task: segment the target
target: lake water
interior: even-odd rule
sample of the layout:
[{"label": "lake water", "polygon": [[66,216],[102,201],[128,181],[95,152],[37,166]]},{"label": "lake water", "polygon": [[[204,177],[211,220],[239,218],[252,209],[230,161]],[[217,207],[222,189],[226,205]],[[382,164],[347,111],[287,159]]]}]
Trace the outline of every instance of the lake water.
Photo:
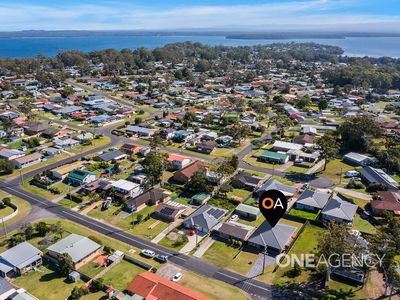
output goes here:
[{"label": "lake water", "polygon": [[250,45],[278,43],[295,42],[313,42],[323,44],[339,46],[345,51],[345,54],[352,56],[375,56],[373,57],[385,56],[400,57],[400,38],[357,38],[335,39],[310,39],[288,40],[251,40],[227,39],[222,36],[120,36],[110,37],[88,36],[86,37],[35,38],[0,38],[0,57],[32,57],[40,53],[49,56],[53,56],[62,50],[79,50],[83,51],[100,50],[110,48],[122,49],[125,48],[135,49],[142,47],[153,49],[171,43],[188,41],[199,42],[210,45],[225,45],[229,46]]}]

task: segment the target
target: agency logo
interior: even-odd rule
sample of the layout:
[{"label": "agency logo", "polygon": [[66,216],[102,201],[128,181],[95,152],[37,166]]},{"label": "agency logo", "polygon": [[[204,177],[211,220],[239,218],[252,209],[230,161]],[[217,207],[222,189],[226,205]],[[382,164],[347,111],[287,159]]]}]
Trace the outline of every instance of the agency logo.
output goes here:
[{"label": "agency logo", "polygon": [[259,202],[259,208],[261,212],[266,219],[272,227],[274,227],[287,210],[287,200],[283,193],[277,190],[268,190],[261,194]]}]

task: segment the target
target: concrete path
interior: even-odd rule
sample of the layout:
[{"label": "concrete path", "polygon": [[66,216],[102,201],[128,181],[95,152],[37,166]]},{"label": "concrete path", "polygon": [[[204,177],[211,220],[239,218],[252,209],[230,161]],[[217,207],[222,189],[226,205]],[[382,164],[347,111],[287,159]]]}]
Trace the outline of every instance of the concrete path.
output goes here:
[{"label": "concrete path", "polygon": [[209,237],[200,245],[200,246],[193,255],[194,256],[200,258],[204,255],[204,254],[212,245],[215,241],[213,238]]},{"label": "concrete path", "polygon": [[313,174],[317,172],[322,166],[323,168],[324,162],[325,164],[325,159],[322,159],[322,160],[316,163],[313,167],[308,170],[307,171],[305,174]]},{"label": "concrete path", "polygon": [[292,161],[288,161],[288,162],[284,164],[278,168],[277,167],[277,171],[283,172],[287,170],[288,169],[293,166],[294,162]]},{"label": "concrete path", "polygon": [[162,240],[165,236],[175,228],[179,226],[183,221],[183,219],[179,219],[172,223],[166,228],[161,232],[154,238],[150,241],[153,243],[157,243],[156,244]]},{"label": "concrete path", "polygon": [[[180,251],[179,249],[179,253],[183,254],[187,254],[188,255],[196,246],[196,235],[190,236],[191,235],[187,235],[189,241],[188,242]],[[198,235],[197,238],[198,243],[206,236],[204,235]]]},{"label": "concrete path", "polygon": [[372,196],[367,194],[365,194],[355,191],[340,187],[335,187],[334,190],[345,195],[349,195],[347,196],[358,198],[363,200],[370,201],[372,200]]},{"label": "concrete path", "polygon": [[[252,278],[262,274],[263,270],[264,260],[264,253],[260,253],[257,259],[254,263],[252,267],[249,271],[247,275],[247,277]],[[265,267],[275,264],[275,258],[267,255],[265,257]]]},{"label": "concrete path", "polygon": [[81,214],[85,215],[89,213],[92,210],[98,207],[102,202],[104,201],[101,200],[97,201],[88,206],[84,209],[81,212]]}]

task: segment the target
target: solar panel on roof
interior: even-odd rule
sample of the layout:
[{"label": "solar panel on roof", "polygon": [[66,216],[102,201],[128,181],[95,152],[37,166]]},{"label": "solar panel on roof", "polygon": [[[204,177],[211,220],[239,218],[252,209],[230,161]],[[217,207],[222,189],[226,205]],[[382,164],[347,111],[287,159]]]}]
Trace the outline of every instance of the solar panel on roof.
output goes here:
[{"label": "solar panel on roof", "polygon": [[160,212],[165,215],[172,215],[174,211],[175,210],[169,207],[164,207]]}]

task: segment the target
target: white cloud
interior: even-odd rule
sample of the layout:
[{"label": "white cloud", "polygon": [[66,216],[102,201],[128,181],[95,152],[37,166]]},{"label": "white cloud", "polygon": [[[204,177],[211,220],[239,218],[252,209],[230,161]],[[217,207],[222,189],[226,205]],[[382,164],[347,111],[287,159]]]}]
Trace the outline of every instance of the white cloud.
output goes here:
[{"label": "white cloud", "polygon": [[294,0],[289,2],[279,3],[235,5],[202,5],[187,7],[180,7],[168,9],[155,9],[115,3],[109,6],[95,5],[83,5],[48,7],[37,5],[7,4],[0,4],[0,31],[10,30],[41,29],[51,30],[56,29],[78,29],[82,30],[101,29],[168,29],[191,28],[205,28],[218,27],[222,28],[237,27],[247,28],[251,27],[263,30],[285,28],[307,28],[314,26],[318,28],[337,26],[343,29],[349,28],[358,24],[373,24],[378,23],[390,28],[394,28],[389,25],[393,22],[400,22],[400,17],[389,17],[378,15],[371,15],[352,13],[338,13],[337,9],[353,8],[360,4],[362,0]]}]

